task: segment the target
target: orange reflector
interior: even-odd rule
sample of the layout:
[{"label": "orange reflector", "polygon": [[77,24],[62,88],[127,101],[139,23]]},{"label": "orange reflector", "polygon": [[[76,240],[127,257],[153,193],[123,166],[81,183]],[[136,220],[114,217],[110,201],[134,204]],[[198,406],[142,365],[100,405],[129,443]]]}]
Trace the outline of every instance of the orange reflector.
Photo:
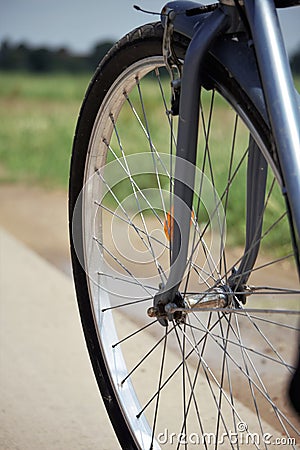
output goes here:
[{"label": "orange reflector", "polygon": [[[173,235],[173,218],[170,213],[171,212],[167,212],[166,214],[166,218],[164,224],[164,232],[166,237],[169,242],[170,240]],[[173,207],[172,210],[173,212]]]},{"label": "orange reflector", "polygon": [[[166,218],[164,222],[164,231],[165,235],[169,242],[173,235],[173,220],[174,222],[173,211],[174,211],[173,206],[171,210],[172,214],[169,212],[166,213]],[[193,210],[191,213],[191,218],[190,225],[191,225],[194,219],[195,215]]]}]

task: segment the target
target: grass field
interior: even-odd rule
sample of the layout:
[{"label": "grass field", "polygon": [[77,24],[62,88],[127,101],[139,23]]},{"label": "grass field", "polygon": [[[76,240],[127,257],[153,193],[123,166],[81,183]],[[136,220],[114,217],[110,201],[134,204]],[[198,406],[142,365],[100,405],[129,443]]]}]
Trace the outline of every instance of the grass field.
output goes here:
[{"label": "grass field", "polygon": [[[0,73],[0,182],[18,182],[41,185],[50,188],[67,188],[69,167],[72,143],[77,118],[82,100],[91,75],[72,76],[63,74],[38,76],[16,73]],[[241,241],[241,233],[240,218],[244,213],[245,197],[245,189],[237,189],[235,201],[236,209],[228,211],[227,224],[234,226],[237,244]],[[167,144],[168,138],[155,134],[161,123],[166,117],[157,106],[157,101],[153,95],[150,83],[144,94],[150,101],[153,120],[149,125],[154,130],[153,139],[160,142],[162,148]],[[121,127],[122,135],[127,134],[131,152],[141,151],[140,141],[130,137],[132,120],[130,114],[125,112]],[[226,143],[222,135],[214,132],[217,140],[216,146],[219,150],[214,163],[219,164],[219,180],[215,180],[217,185],[224,179],[224,167],[222,155],[222,149]],[[214,125],[214,131],[219,129],[218,123],[222,123],[223,129],[226,118],[223,111],[221,103],[216,114],[217,121]],[[288,230],[279,230],[278,238],[284,234]],[[247,142],[243,136],[244,142],[242,148],[246,148]],[[275,200],[274,209],[276,214],[277,206]],[[296,84],[299,89],[300,83],[298,79]]]},{"label": "grass field", "polygon": [[55,75],[36,76],[25,74],[8,74],[0,73],[0,180],[6,182],[23,182],[43,185],[49,187],[67,187],[70,156],[73,136],[79,109],[89,79],[89,75],[83,76]]},{"label": "grass field", "polygon": [[[42,76],[16,73],[5,73],[1,72],[0,78],[0,181],[11,182],[20,181],[58,187],[67,187],[69,163],[73,136],[79,109],[91,75],[84,75],[72,76],[63,74]],[[300,90],[300,79],[296,79],[296,85]],[[152,115],[157,120],[161,119],[156,113]],[[155,99],[153,99],[153,110],[155,113]],[[126,126],[130,126],[130,122],[126,121]],[[151,97],[151,89],[148,96]]]}]

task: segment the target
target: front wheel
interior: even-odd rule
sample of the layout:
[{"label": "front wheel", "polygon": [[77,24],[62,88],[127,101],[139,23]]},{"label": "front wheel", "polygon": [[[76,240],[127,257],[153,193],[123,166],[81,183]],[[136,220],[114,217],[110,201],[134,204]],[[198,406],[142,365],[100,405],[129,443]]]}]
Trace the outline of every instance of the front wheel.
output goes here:
[{"label": "front wheel", "polygon": [[[154,297],[166,282],[170,269],[173,227],[173,197],[177,118],[170,114],[170,84],[162,55],[162,27],[158,24],[150,24],[132,32],[115,45],[100,65],[91,83],[81,110],[74,142],[70,180],[70,227],[73,268],[78,302],[87,344],[99,388],[122,448],[126,449],[175,448],[233,448],[271,448],[275,441],[288,448],[296,448],[299,435],[299,424],[286,399],[286,386],[293,372],[299,320],[299,287],[285,201],[281,193],[280,168],[274,159],[273,141],[268,128],[246,96],[223,68],[210,55],[205,64],[205,82],[201,92],[198,155],[194,191],[193,210],[186,213],[190,215],[189,253],[184,276],[179,289],[181,311],[171,314],[164,327],[153,309]],[[247,198],[253,201],[260,176],[248,167],[258,159],[257,169],[266,171],[264,195],[256,230],[249,243]],[[179,59],[183,60],[188,43],[183,37],[175,36],[174,47]],[[248,264],[247,257],[260,250],[255,262]],[[231,283],[235,276],[240,281],[237,292]]]}]

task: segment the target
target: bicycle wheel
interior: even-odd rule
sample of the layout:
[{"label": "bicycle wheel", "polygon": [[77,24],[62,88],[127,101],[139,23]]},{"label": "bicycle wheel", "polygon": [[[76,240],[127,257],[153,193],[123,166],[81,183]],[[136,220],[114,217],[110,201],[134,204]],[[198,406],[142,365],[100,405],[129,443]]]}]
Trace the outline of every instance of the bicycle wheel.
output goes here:
[{"label": "bicycle wheel", "polygon": [[[295,449],[299,433],[297,419],[289,407],[285,388],[293,371],[298,329],[299,288],[286,204],[281,192],[280,168],[276,162],[272,137],[264,121],[237,84],[211,55],[205,63],[205,82],[201,92],[198,153],[195,186],[189,186],[194,192],[193,209],[191,213],[188,262],[180,288],[183,310],[170,315],[165,327],[153,315],[153,297],[165,283],[170,269],[173,227],[173,197],[177,118],[170,115],[170,86],[161,51],[162,29],[159,24],[151,24],[134,31],[117,43],[100,65],[90,85],[80,114],[74,142],[70,180],[70,226],[73,269],[79,307],[87,345],[100,391],[121,446],[126,449],[173,448],[240,448],[246,445],[252,448],[270,448],[274,443]],[[248,245],[246,203],[254,199],[248,193],[265,179],[266,188],[256,232]],[[188,42],[175,34],[174,47],[179,59],[183,59]],[[259,253],[251,269],[244,263],[254,246]],[[237,293],[229,283],[237,274],[243,280]],[[255,159],[260,161],[256,172],[248,169]],[[268,176],[260,179],[260,172],[266,172],[268,164]]]}]

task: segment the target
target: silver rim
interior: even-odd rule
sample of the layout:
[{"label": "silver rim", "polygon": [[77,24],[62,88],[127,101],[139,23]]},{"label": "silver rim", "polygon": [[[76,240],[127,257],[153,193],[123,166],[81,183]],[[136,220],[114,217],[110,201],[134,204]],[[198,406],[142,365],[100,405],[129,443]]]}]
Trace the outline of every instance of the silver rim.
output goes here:
[{"label": "silver rim", "polygon": [[[168,84],[161,75],[162,57],[154,57],[142,60],[131,66],[113,83],[102,104],[96,119],[90,141],[83,190],[84,256],[91,302],[100,344],[112,385],[129,428],[139,448],[190,448],[197,444],[199,448],[242,448],[244,444],[252,448],[273,448],[274,443],[295,449],[299,432],[296,419],[289,408],[285,395],[286,384],[293,370],[294,352],[297,342],[299,291],[291,247],[285,238],[287,230],[287,215],[280,210],[283,204],[276,191],[278,182],[270,172],[264,210],[270,211],[263,233],[262,253],[250,278],[246,306],[237,298],[238,309],[230,312],[194,309],[181,321],[173,321],[165,328],[146,315],[160,284],[165,282],[168,270],[172,208],[170,204],[174,158],[176,123],[166,112],[169,106]],[[244,194],[236,195],[244,183],[247,158],[246,124],[263,151],[267,154],[255,129],[238,105],[233,105],[243,120],[239,118],[217,93],[204,93],[201,111],[199,153],[203,155],[199,160],[198,188],[191,220],[191,256],[181,288],[188,304],[196,299],[197,307],[202,293],[223,284],[242,256],[243,233],[238,237],[240,225],[230,218],[232,203],[244,203]],[[218,175],[220,157],[224,163],[224,174]],[[278,243],[278,233],[285,233]],[[156,102],[156,96],[160,103],[160,114]]]}]

